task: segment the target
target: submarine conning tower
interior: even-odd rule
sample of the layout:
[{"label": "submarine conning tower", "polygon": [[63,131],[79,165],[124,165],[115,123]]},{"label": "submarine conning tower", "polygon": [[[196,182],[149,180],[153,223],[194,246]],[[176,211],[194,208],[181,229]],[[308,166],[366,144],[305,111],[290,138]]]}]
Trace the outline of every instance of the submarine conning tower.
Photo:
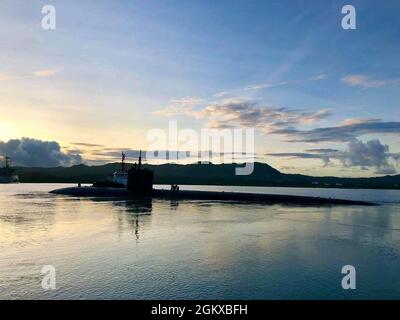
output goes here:
[{"label": "submarine conning tower", "polygon": [[145,168],[142,168],[142,163],[141,152],[140,150],[139,159],[139,163],[134,165],[135,166],[128,170],[128,175],[127,188],[131,193],[141,195],[149,195],[153,193],[153,188],[154,172]]}]

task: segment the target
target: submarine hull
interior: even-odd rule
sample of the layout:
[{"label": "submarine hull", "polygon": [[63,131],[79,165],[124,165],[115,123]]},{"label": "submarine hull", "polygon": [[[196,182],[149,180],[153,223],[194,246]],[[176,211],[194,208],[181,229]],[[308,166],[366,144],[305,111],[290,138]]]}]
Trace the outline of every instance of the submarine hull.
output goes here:
[{"label": "submarine hull", "polygon": [[[288,204],[321,205],[378,205],[374,203],[363,201],[348,200],[331,198],[326,198],[303,196],[267,194],[248,193],[228,192],[206,191],[182,190],[178,191],[154,189],[150,194],[146,195],[146,197],[165,199],[188,200],[212,200],[261,203],[274,204]],[[124,188],[109,188],[87,187],[70,187],[50,191],[54,194],[80,197],[131,198],[143,197],[143,194],[137,194]]]}]

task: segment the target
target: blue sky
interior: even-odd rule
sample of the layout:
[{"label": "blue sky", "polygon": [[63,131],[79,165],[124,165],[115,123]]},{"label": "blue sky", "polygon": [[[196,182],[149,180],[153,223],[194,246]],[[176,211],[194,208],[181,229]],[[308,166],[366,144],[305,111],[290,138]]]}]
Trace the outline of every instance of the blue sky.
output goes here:
[{"label": "blue sky", "polygon": [[[218,122],[213,112],[205,112],[202,117],[193,116],[212,106],[231,115],[236,104],[241,103],[241,116],[250,119],[249,109],[263,115],[252,119],[257,130],[256,151],[262,160],[286,172],[298,172],[310,174],[371,175],[397,172],[397,152],[400,152],[400,116],[398,111],[400,78],[399,51],[400,26],[398,1],[267,1],[130,1],[1,1],[0,8],[0,110],[4,116],[0,119],[0,141],[25,137],[58,142],[64,152],[78,151],[84,159],[94,160],[106,148],[146,149],[146,132],[152,128],[166,128],[170,119],[177,120],[180,127],[199,129],[210,124],[210,119]],[[41,7],[46,4],[54,5],[57,13],[57,29],[49,32],[41,28]],[[341,7],[346,4],[352,4],[357,10],[357,30],[341,29]],[[319,129],[336,127],[332,140],[315,136]],[[281,127],[272,119],[278,109],[282,117],[292,119]],[[331,149],[337,151],[322,155],[310,149]],[[349,134],[344,138],[337,136],[343,125]],[[305,135],[314,137],[304,139],[304,131],[318,130]],[[329,110],[322,116],[314,116],[322,110]],[[239,119],[234,125],[243,126],[243,119]],[[82,143],[100,146],[83,148]],[[378,140],[379,144],[366,144],[372,140]],[[364,156],[360,159],[356,157],[359,152]],[[173,114],[164,110],[176,110]]]}]

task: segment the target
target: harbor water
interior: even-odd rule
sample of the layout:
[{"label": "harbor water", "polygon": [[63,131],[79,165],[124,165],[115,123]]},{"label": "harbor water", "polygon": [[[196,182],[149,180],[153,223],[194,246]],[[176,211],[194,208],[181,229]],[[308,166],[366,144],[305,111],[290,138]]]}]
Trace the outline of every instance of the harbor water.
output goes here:
[{"label": "harbor water", "polygon": [[[123,200],[79,198],[49,194],[50,190],[70,185],[62,184],[0,184],[0,299],[322,299],[400,299],[400,191],[386,190],[311,189],[204,186],[181,186],[181,190],[188,189],[272,193],[329,197],[380,202],[380,206],[373,207],[353,206],[308,206],[249,204],[215,201],[174,201],[158,200],[139,202]],[[353,265],[356,270],[356,290],[343,290],[341,283],[344,276],[341,272],[344,265]],[[56,272],[56,290],[43,290],[41,268],[52,265]]]}]

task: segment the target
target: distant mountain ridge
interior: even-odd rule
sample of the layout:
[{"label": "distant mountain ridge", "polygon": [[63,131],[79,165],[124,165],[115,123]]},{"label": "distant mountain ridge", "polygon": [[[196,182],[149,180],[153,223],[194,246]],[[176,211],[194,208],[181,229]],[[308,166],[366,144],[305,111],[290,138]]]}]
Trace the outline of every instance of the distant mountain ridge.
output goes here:
[{"label": "distant mountain ridge", "polygon": [[[400,175],[365,178],[316,177],[297,174],[288,174],[282,173],[265,163],[256,162],[254,165],[254,170],[252,174],[247,176],[239,176],[235,175],[235,169],[242,164],[185,164],[187,165],[177,164],[145,165],[143,166],[154,171],[156,184],[173,184],[226,185],[249,186],[305,187],[365,188],[388,189],[400,189]],[[110,163],[108,164],[95,166],[79,165],[68,167],[42,168],[22,167],[16,167],[21,182],[54,183],[92,183],[100,180],[104,180],[114,172],[120,169],[120,163]]]}]

